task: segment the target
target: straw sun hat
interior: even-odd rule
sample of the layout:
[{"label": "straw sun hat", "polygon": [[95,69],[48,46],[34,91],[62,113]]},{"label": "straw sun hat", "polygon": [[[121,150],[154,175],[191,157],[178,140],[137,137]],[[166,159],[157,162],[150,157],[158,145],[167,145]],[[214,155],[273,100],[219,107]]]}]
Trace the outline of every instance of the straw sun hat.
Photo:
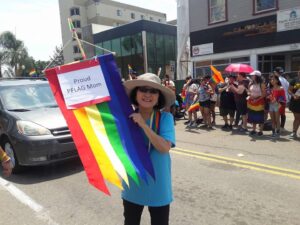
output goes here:
[{"label": "straw sun hat", "polygon": [[170,89],[166,87],[161,85],[161,79],[156,75],[152,73],[146,73],[141,75],[140,75],[136,78],[138,79],[130,80],[125,82],[124,85],[126,89],[128,96],[130,96],[130,94],[136,87],[140,87],[145,86],[150,87],[156,89],[158,89],[164,97],[165,101],[165,103],[164,107],[168,107],[175,103],[175,96],[174,92]]}]

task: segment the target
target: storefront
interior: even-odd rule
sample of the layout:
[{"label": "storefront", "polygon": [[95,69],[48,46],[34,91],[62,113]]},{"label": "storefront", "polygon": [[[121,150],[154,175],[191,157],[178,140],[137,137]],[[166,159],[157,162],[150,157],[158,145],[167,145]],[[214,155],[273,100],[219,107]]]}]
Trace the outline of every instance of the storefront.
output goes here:
[{"label": "storefront", "polygon": [[[231,24],[194,32],[190,33],[191,43],[191,54],[194,65],[194,76],[202,76],[210,72],[209,65],[213,65],[222,71],[229,63],[244,63],[249,64],[263,73],[267,74],[273,71],[275,67],[280,66],[286,69],[284,70],[293,75],[300,69],[300,40],[299,36],[300,30],[300,8],[291,10],[278,11],[277,15],[273,15],[236,23]],[[298,13],[296,18],[288,18],[294,11]]]}]

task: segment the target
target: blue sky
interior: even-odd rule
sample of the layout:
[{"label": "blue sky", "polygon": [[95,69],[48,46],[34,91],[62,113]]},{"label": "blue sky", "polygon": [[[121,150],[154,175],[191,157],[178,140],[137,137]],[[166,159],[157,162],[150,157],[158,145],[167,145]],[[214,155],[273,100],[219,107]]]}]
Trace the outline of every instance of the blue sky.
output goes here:
[{"label": "blue sky", "polygon": [[[61,33],[58,0],[0,0],[0,34],[4,31],[11,31],[16,35],[18,39],[22,40],[27,48],[30,56],[31,56],[36,60],[49,60],[49,57],[53,55],[55,46],[60,46],[62,42],[61,37]],[[165,13],[167,14],[167,20],[171,20],[176,19],[176,0],[153,0],[149,1],[143,0],[118,0],[121,2]]]}]

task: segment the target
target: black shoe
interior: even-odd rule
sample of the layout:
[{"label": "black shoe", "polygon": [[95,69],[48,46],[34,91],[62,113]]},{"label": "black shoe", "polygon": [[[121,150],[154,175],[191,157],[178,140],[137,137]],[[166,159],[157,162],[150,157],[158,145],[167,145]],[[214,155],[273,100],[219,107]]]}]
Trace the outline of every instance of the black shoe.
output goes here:
[{"label": "black shoe", "polygon": [[190,123],[189,119],[188,121],[184,122],[184,125],[188,125]]},{"label": "black shoe", "polygon": [[262,136],[263,134],[262,130],[261,132],[260,130],[257,134],[258,136]]},{"label": "black shoe", "polygon": [[230,127],[228,126],[230,125],[226,124],[225,125],[220,128],[222,129],[226,129]]},{"label": "black shoe", "polygon": [[230,125],[229,124],[228,129],[232,130],[234,128],[232,127],[234,126]]},{"label": "black shoe", "polygon": [[250,135],[255,135],[256,133],[256,131],[252,130],[250,133]]}]

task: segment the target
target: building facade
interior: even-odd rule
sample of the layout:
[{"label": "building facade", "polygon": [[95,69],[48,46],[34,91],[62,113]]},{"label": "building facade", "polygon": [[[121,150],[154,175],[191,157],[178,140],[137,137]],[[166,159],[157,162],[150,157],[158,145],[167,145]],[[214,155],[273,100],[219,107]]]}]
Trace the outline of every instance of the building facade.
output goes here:
[{"label": "building facade", "polygon": [[189,0],[189,20],[191,51],[190,52],[194,67],[194,75],[197,76],[210,73],[209,65],[213,65],[222,71],[229,63],[245,63],[250,65],[266,74],[273,71],[275,67],[280,66],[284,68],[287,72],[293,73],[300,69],[300,0],[193,0]]},{"label": "building facade", "polygon": [[[154,21],[162,23],[166,23],[166,14],[129,5],[110,0],[59,0],[59,6],[61,23],[62,39],[64,45],[67,45],[64,50],[64,58],[66,63],[79,60],[82,58],[79,47],[74,39],[72,41],[72,33],[70,32],[67,19],[71,18],[80,40],[85,38],[88,42],[91,38],[92,34],[125,24],[140,20],[145,20]],[[88,53],[91,54],[91,48]]]},{"label": "building facade", "polygon": [[[176,41],[176,26],[145,20],[140,20],[135,22],[117,27],[95,34],[93,42],[100,47],[115,52],[115,57],[119,71],[124,79],[128,79],[129,66],[139,74],[146,72],[151,72],[157,74],[161,68],[161,76],[167,73],[174,80],[176,55],[177,42]],[[96,48],[96,55],[107,54],[102,49]]]}]

